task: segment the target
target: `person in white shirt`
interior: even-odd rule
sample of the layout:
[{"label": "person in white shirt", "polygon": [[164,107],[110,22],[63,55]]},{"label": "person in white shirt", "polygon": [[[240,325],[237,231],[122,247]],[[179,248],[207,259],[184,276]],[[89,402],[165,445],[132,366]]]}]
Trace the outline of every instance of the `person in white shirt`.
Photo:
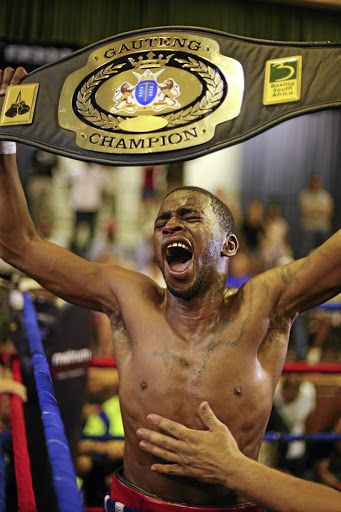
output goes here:
[{"label": "person in white shirt", "polygon": [[[296,378],[289,377],[280,380],[276,388],[274,400],[274,404],[282,419],[288,428],[290,434],[299,435],[306,432],[305,422],[310,414],[316,408],[316,390],[314,384],[308,381],[301,381]],[[288,448],[285,457],[279,461],[279,466],[297,476],[303,476],[306,464],[306,442],[301,441],[292,441],[288,443]]]},{"label": "person in white shirt", "polygon": [[334,208],[333,200],[331,194],[323,188],[322,177],[315,173],[310,176],[308,187],[302,191],[299,197],[299,204],[301,220],[302,236],[301,256],[304,257],[312,250],[321,245],[330,235],[332,226],[331,224]]}]

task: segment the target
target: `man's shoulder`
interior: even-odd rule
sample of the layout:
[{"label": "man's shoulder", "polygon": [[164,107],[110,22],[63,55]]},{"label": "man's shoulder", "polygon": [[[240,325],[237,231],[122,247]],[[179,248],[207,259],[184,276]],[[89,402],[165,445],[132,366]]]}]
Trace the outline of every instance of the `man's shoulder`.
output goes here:
[{"label": "man's shoulder", "polygon": [[148,301],[148,299],[154,302],[160,300],[160,297],[164,297],[165,290],[154,281],[153,279],[146,275],[126,267],[110,264],[99,264],[102,268],[102,275],[105,282],[113,292],[119,302],[129,300],[133,305],[134,301],[141,299]]}]

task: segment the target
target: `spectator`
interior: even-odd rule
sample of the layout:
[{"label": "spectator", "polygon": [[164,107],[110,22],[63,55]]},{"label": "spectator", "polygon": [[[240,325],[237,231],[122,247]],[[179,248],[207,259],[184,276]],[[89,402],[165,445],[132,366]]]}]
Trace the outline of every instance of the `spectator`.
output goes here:
[{"label": "spectator", "polygon": [[56,155],[38,150],[33,154],[32,173],[28,181],[28,190],[30,210],[35,226],[39,226],[43,222],[51,222],[53,218],[53,209],[52,180],[53,172],[57,162]]},{"label": "spectator", "polygon": [[281,208],[278,202],[274,201],[269,204],[269,205],[264,222],[264,232],[261,238],[261,249],[264,261],[265,267],[267,269],[277,266],[284,258],[292,258],[293,254],[290,244],[290,229],[288,223],[282,214]]},{"label": "spectator", "polygon": [[322,178],[317,173],[310,176],[308,187],[302,191],[299,197],[299,203],[301,219],[302,233],[302,257],[307,255],[311,250],[321,245],[331,235],[331,223],[334,207],[332,198],[329,192],[323,188]]},{"label": "spectator", "polygon": [[68,176],[67,180],[70,186],[70,196],[71,206],[74,212],[74,224],[73,237],[71,243],[71,250],[77,254],[85,257],[91,241],[94,236],[98,212],[100,205],[102,191],[107,181],[105,171],[99,164],[91,164],[66,158],[61,159],[62,165],[66,170]]},{"label": "spectator", "polygon": [[[296,435],[303,434],[306,430],[305,423],[310,413],[313,412],[316,406],[316,390],[314,385],[308,381],[300,381],[299,379],[291,377],[280,380],[275,392],[274,403],[277,410],[287,427],[290,434]],[[298,477],[303,477],[306,469],[306,448],[305,441],[291,441],[289,445],[284,459],[278,462],[280,468],[288,471]]]},{"label": "spectator", "polygon": [[[89,399],[83,408],[83,417],[84,421],[83,434],[84,439],[78,442],[78,455],[76,463],[77,476],[83,480],[82,489],[84,502],[88,506],[101,506],[103,502],[103,497],[110,489],[113,471],[123,463],[124,439],[124,432],[120,409],[118,394],[118,374],[116,369],[90,368],[88,375],[88,385]],[[89,439],[94,436],[97,439]]]},{"label": "spectator", "polygon": [[122,265],[127,256],[127,251],[125,251],[116,239],[117,227],[114,219],[108,219],[102,223],[102,224],[96,235],[90,244],[87,254],[87,259],[93,261],[111,263],[119,265]]},{"label": "spectator", "polygon": [[261,271],[263,266],[262,261],[260,247],[261,238],[264,236],[264,208],[262,203],[257,200],[252,200],[247,204],[244,221],[242,227],[242,238],[245,245],[244,250],[250,255],[251,273],[253,274],[257,274]]},{"label": "spectator", "polygon": [[326,309],[320,308],[313,309],[305,313],[308,320],[308,326],[311,338],[310,347],[306,355],[307,362],[311,364],[316,364],[323,360],[332,362],[337,359],[340,346],[341,310],[327,309],[327,307],[335,304],[335,306],[340,306],[341,302],[341,294],[326,303],[326,305]]}]

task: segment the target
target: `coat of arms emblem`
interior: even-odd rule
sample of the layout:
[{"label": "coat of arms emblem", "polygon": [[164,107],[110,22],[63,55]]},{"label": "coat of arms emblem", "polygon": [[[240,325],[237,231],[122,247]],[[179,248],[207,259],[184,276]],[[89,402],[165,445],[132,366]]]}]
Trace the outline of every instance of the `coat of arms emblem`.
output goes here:
[{"label": "coat of arms emblem", "polygon": [[154,72],[149,68],[167,64],[172,55],[165,59],[161,55],[159,59],[155,61],[153,52],[149,52],[145,61],[140,60],[137,64],[132,58],[129,59],[132,65],[141,69],[147,68],[142,74],[135,71],[132,72],[137,79],[137,84],[132,84],[128,82],[123,82],[116,90],[113,98],[116,104],[109,110],[112,112],[123,110],[130,113],[145,109],[147,107],[156,112],[168,107],[175,109],[180,106],[176,98],[180,95],[180,88],[173,78],[167,78],[162,83],[158,82],[158,77],[163,73],[164,69]]}]

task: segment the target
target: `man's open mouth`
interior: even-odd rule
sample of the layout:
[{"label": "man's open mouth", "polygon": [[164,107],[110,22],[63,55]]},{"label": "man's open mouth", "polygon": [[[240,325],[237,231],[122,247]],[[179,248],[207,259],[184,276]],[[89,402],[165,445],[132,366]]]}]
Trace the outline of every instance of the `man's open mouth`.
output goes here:
[{"label": "man's open mouth", "polygon": [[168,245],[166,249],[166,258],[169,266],[172,271],[177,272],[184,272],[188,267],[191,260],[192,260],[193,254],[190,248],[181,242],[173,242]]}]

